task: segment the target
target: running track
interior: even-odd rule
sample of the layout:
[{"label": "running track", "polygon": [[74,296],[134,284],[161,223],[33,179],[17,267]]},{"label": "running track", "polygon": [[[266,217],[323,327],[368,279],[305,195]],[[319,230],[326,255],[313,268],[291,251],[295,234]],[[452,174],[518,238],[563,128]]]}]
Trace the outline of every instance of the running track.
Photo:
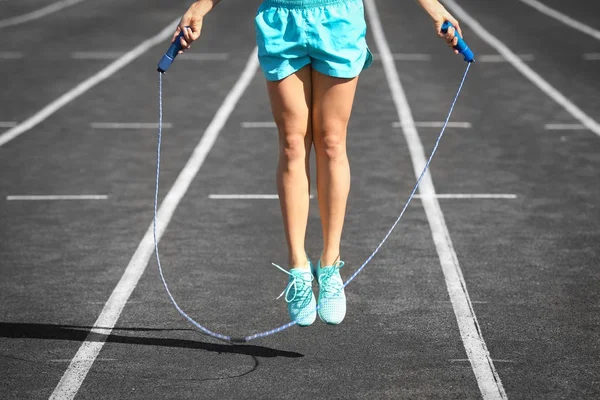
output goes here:
[{"label": "running track", "polygon": [[[157,84],[155,65],[168,43],[160,33],[183,13],[188,2],[116,0],[73,2],[48,14],[35,13],[52,2],[0,2],[0,31],[5,39],[0,46],[0,275],[0,390],[6,399],[69,398],[382,398],[398,399],[597,398],[600,394],[599,354],[600,170],[600,40],[519,0],[492,3],[467,0],[445,2],[462,24],[465,36],[480,61],[473,66],[449,127],[431,167],[431,178],[377,257],[347,289],[349,309],[345,323],[333,328],[318,322],[308,329],[294,328],[264,340],[234,346],[211,340],[191,329],[170,305],[160,284],[153,256],[146,264],[139,250],[151,221],[156,146]],[[259,2],[226,0],[206,19],[203,40],[178,60],[164,77],[165,119],[160,202],[170,190],[190,157],[200,163],[167,225],[160,244],[166,277],[183,309],[210,329],[237,337],[286,323],[285,304],[275,300],[287,279],[269,264],[286,259],[277,200],[270,199],[221,199],[218,195],[275,194],[276,141],[262,75],[254,69],[252,16]],[[412,1],[401,7],[392,0],[365,1],[369,22],[369,46],[380,57],[361,77],[349,133],[352,185],[343,245],[346,278],[360,265],[388,230],[412,189],[419,160],[430,152],[466,64],[433,36],[428,20]],[[583,0],[543,0],[543,4],[596,31],[600,30],[600,7]],[[319,250],[318,210],[313,199],[306,246],[314,259]],[[114,291],[128,266],[140,273],[119,305]],[[3,27],[3,22],[24,15],[39,15],[34,20]],[[206,157],[199,161],[193,152],[201,141]],[[111,310],[115,326],[98,323]],[[214,144],[202,139],[213,127]],[[243,70],[249,71],[249,79],[239,84]],[[230,100],[235,86],[240,98]]]}]

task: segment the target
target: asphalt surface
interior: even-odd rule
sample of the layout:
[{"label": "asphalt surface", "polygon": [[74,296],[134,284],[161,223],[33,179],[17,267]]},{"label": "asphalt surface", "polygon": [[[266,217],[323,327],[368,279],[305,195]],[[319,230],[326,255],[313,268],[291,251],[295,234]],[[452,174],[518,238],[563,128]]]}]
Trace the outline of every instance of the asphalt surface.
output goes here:
[{"label": "asphalt surface", "polygon": [[[49,398],[84,341],[106,342],[77,391],[76,398],[102,399],[265,398],[475,399],[483,396],[465,350],[423,206],[416,198],[386,244],[360,276],[347,287],[348,315],[339,327],[326,326],[319,321],[309,328],[296,328],[246,345],[228,345],[199,334],[179,316],[166,297],[152,258],[109,337],[88,335],[151,222],[154,189],[156,129],[95,129],[91,122],[157,122],[157,63],[168,43],[156,46],[37,125],[0,148],[0,393],[7,399]],[[482,335],[508,398],[591,399],[600,397],[600,270],[600,137],[588,130],[545,130],[546,123],[580,123],[507,62],[474,63],[451,120],[471,123],[471,129],[448,128],[430,171],[438,194],[515,194],[515,199],[439,199]],[[269,263],[283,263],[287,256],[277,200],[215,200],[209,194],[273,194],[277,153],[276,132],[273,128],[248,129],[241,123],[272,121],[263,77],[258,71],[234,109],[170,222],[160,244],[165,275],[182,309],[209,328],[235,337],[265,330],[287,322],[284,301],[275,301],[287,278]],[[18,58],[0,58],[0,122],[21,122],[105,66],[110,60],[72,59],[72,52],[127,52],[181,16],[188,2],[114,0],[99,2],[85,1],[26,24],[3,28],[0,53],[21,52]],[[344,277],[348,277],[365,260],[395,220],[414,184],[415,171],[401,129],[391,125],[399,120],[381,61],[376,61],[360,78],[348,139],[353,181],[343,239]],[[160,201],[167,193],[246,64],[255,44],[252,17],[259,2],[226,0],[206,19],[202,40],[164,75],[165,122],[173,123],[164,133]],[[517,54],[533,54],[527,64],[593,119],[600,120],[600,61],[584,60],[583,53],[600,53],[600,42],[515,0],[494,3],[462,0],[459,4]],[[431,61],[396,61],[396,66],[416,122],[443,120],[466,65],[445,48],[416,4],[377,0],[377,7],[392,53],[430,54]],[[600,30],[600,6],[583,0],[544,3]],[[107,200],[51,201],[8,201],[7,195],[107,194]],[[49,4],[39,1],[0,2],[0,20],[29,12]],[[320,242],[317,203],[313,200],[306,245],[310,255],[318,258]],[[476,55],[497,53],[463,23],[464,36]],[[440,129],[418,128],[420,137],[428,155]],[[226,61],[197,61],[192,54],[228,53]],[[374,52],[380,51],[370,33],[367,41]]]}]

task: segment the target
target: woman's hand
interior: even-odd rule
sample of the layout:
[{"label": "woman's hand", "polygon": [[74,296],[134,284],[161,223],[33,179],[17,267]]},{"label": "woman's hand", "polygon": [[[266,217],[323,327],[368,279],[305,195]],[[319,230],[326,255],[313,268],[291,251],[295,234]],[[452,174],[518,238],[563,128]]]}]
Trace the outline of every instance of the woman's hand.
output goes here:
[{"label": "woman's hand", "polygon": [[[436,0],[418,0],[420,4],[430,16],[433,20],[437,35],[441,38],[444,39],[449,47],[453,47],[457,45],[458,39],[455,35],[455,29],[449,28],[445,34],[441,32],[441,26],[445,21],[449,21],[456,29],[462,37],[462,32],[459,23],[445,8],[445,7]],[[458,55],[458,49],[453,51]]]},{"label": "woman's hand", "polygon": [[181,53],[190,48],[192,43],[200,37],[204,17],[220,0],[198,0],[190,6],[186,13],[182,17],[179,25],[173,35],[171,42],[172,43],[176,40],[179,34],[183,31],[183,37],[181,37],[180,42],[183,49],[178,53]]}]

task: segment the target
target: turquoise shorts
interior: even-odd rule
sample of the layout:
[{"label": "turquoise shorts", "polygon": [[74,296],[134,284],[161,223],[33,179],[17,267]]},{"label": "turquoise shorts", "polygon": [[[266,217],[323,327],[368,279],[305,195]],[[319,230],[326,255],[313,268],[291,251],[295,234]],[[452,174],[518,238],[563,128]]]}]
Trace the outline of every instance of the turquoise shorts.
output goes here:
[{"label": "turquoise shorts", "polygon": [[258,10],[255,21],[258,55],[261,68],[267,80],[272,81],[280,80],[294,73],[303,67],[310,64],[314,69],[323,74],[341,78],[352,78],[358,76],[361,71],[372,64],[372,56],[366,44],[366,25],[362,0],[264,0]]}]

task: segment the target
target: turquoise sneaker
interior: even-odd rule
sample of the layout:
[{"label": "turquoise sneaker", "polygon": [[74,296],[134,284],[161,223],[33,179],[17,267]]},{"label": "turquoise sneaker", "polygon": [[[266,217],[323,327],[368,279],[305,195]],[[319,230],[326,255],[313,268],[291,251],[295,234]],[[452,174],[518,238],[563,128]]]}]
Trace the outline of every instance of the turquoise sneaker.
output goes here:
[{"label": "turquoise sneaker", "polygon": [[319,306],[318,313],[322,321],[328,324],[336,325],[342,322],[346,313],[346,298],[343,285],[343,281],[338,270],[346,264],[342,261],[338,261],[331,266],[321,267],[321,261],[319,260],[317,267],[313,272],[317,279],[319,286],[319,293],[318,302]]},{"label": "turquoise sneaker", "polygon": [[292,268],[289,272],[278,265],[273,263],[273,265],[285,273],[289,275],[289,279],[288,284],[284,290],[279,296],[278,299],[285,295],[285,301],[287,302],[289,315],[292,321],[296,321],[297,325],[302,327],[311,325],[316,319],[316,300],[312,290],[312,283],[314,279],[312,272],[313,267],[309,260],[309,269],[296,268]]}]

